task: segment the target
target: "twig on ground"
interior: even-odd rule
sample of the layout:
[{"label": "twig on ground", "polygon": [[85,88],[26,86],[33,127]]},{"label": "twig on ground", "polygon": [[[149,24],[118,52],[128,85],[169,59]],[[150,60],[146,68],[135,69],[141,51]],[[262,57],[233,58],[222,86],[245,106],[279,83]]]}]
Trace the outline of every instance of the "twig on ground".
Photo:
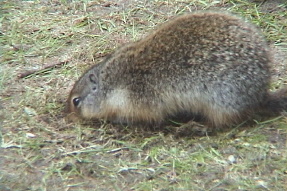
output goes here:
[{"label": "twig on ground", "polygon": [[43,73],[54,68],[58,68],[64,65],[69,62],[69,59],[68,59],[64,61],[62,61],[55,63],[44,65],[44,67],[40,69],[37,69],[26,71],[17,75],[18,78],[25,78],[33,74],[37,75],[38,74]]}]

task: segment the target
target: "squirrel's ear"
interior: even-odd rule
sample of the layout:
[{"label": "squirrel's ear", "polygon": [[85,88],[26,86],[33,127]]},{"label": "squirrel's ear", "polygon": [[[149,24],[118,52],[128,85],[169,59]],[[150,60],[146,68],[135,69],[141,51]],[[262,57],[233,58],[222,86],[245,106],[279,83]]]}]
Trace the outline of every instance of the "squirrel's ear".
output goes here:
[{"label": "squirrel's ear", "polygon": [[97,84],[98,79],[97,78],[94,74],[90,74],[89,77],[90,81],[95,84]]}]

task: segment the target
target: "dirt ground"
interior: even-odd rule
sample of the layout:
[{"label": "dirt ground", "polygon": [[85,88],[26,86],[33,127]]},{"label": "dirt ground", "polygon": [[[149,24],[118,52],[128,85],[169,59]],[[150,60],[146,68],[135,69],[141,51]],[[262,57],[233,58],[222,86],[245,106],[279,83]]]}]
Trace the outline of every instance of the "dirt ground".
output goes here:
[{"label": "dirt ground", "polygon": [[156,190],[165,191],[174,190],[217,191],[240,190],[257,190],[278,191],[287,190],[287,120],[285,112],[280,116],[266,119],[260,116],[256,119],[237,126],[202,135],[198,135],[182,124],[173,124],[160,128],[144,128],[136,126],[130,127],[110,124],[103,121],[68,122],[65,118],[65,108],[67,97],[75,82],[87,68],[98,62],[120,45],[142,38],[157,25],[178,15],[204,9],[228,10],[249,20],[261,28],[274,52],[275,62],[272,69],[273,78],[270,90],[281,88],[287,81],[287,4],[285,0],[246,1],[242,0],[156,0],[152,1],[116,0],[47,0],[31,1],[0,1],[0,131],[0,191],[44,191],[117,190]]}]

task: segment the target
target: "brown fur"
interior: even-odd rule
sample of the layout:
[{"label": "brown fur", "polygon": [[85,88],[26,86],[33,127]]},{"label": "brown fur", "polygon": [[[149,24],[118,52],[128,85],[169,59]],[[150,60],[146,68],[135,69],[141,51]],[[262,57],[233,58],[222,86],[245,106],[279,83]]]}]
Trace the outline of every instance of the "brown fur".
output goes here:
[{"label": "brown fur", "polygon": [[270,82],[270,64],[272,64],[272,56],[265,40],[261,33],[257,28],[235,16],[226,13],[212,12],[196,12],[196,13],[180,16],[162,25],[144,39],[128,44],[117,49],[102,62],[89,69],[75,84],[68,99],[68,111],[72,117],[93,118],[101,118],[116,122],[141,122],[145,123],[160,122],[179,113],[185,113],[190,119],[192,115],[199,115],[203,117],[204,121],[214,127],[219,127],[231,125],[244,119],[249,115],[263,108],[273,112],[278,112],[287,107],[282,107],[285,98],[282,92],[271,95],[268,90]]}]

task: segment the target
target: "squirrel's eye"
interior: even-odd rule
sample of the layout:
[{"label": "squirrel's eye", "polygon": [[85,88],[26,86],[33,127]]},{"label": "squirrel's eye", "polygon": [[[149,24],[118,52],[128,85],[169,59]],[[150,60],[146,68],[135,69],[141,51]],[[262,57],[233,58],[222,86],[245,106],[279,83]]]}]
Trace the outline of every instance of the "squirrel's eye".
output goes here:
[{"label": "squirrel's eye", "polygon": [[74,98],[73,101],[74,106],[76,106],[76,108],[79,104],[81,100],[80,98]]}]

